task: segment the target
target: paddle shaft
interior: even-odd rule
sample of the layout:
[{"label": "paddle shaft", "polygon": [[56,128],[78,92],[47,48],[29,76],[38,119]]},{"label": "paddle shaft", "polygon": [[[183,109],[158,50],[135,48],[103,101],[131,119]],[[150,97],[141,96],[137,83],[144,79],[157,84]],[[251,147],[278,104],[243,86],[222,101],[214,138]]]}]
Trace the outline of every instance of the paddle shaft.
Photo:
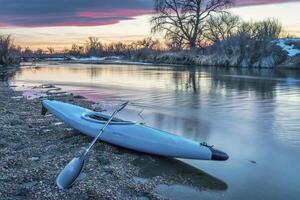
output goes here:
[{"label": "paddle shaft", "polygon": [[100,136],[101,136],[105,129],[113,119],[115,115],[123,109],[128,103],[129,102],[127,102],[123,104],[116,110],[115,110],[109,119],[106,123],[102,128],[99,133],[93,140],[89,145],[85,151],[83,155],[86,156],[86,155],[95,143]]}]

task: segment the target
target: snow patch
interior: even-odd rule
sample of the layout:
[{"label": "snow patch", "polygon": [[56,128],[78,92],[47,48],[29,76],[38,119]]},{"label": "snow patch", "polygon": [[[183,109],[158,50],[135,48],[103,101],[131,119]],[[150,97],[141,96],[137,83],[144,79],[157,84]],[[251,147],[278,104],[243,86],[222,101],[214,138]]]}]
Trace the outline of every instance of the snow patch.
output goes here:
[{"label": "snow patch", "polygon": [[300,38],[286,38],[284,39],[280,39],[277,41],[277,45],[281,47],[282,49],[288,53],[288,56],[292,57],[300,53],[300,50],[295,48],[293,44],[291,45],[284,44],[286,43],[284,42],[291,41],[299,41],[300,43]]},{"label": "snow patch", "polygon": [[105,60],[113,61],[117,62],[118,61],[122,58],[118,56],[113,56],[97,57],[93,56],[89,57],[75,57],[73,56],[69,58],[74,61],[107,61]]},{"label": "snow patch", "polygon": [[79,58],[73,57],[70,59],[78,61],[101,61],[105,60],[105,57],[87,57]]}]

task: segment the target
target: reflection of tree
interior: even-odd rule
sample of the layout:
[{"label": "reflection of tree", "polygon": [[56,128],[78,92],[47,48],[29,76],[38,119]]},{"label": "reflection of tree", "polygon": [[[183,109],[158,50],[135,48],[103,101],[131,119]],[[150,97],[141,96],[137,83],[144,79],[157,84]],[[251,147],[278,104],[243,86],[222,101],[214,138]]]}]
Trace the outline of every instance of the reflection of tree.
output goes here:
[{"label": "reflection of tree", "polygon": [[[187,91],[192,90],[193,93],[198,93],[200,90],[200,77],[198,76],[199,74],[197,70],[197,67],[179,67],[173,69],[177,71],[172,74],[173,75],[173,79],[176,86],[176,90]],[[178,71],[179,69],[180,73],[178,73]]]},{"label": "reflection of tree", "polygon": [[249,69],[222,69],[220,70],[214,69],[214,72],[211,72],[212,82],[211,80],[212,89],[221,88],[225,88],[229,93],[235,90],[240,93],[244,93],[246,92],[253,91],[256,96],[264,99],[269,98],[273,98],[275,94],[275,88],[279,82],[271,79],[274,75],[272,71],[267,72],[269,73],[265,76],[265,70]]},{"label": "reflection of tree", "polygon": [[199,86],[200,86],[198,77],[196,77],[196,74],[194,66],[193,69],[192,67],[190,71],[189,69],[189,83],[191,83],[191,87],[194,93],[198,93],[198,90]]},{"label": "reflection of tree", "polygon": [[[199,120],[196,116],[192,115],[195,112],[192,113],[188,112],[188,108],[183,110],[187,111],[183,113],[181,108],[174,110],[175,113],[171,115],[168,115],[165,113],[156,112],[158,113],[152,113],[153,116],[155,121],[155,126],[158,127],[163,130],[166,130],[172,133],[182,134],[183,136],[193,140],[196,140],[207,141],[209,136],[210,128],[209,124],[205,121]],[[180,104],[177,105],[180,106]]]},{"label": "reflection of tree", "polygon": [[90,76],[91,80],[93,80],[101,76],[103,70],[101,69],[103,68],[92,67],[92,66],[89,68],[90,72]]},{"label": "reflection of tree", "polygon": [[[273,70],[263,69],[228,68],[204,67],[182,67],[180,68],[174,68],[173,79],[177,91],[189,91],[197,95],[200,91],[201,85],[200,81],[201,81],[200,71],[202,72],[206,72],[211,79],[207,79],[206,89],[216,92],[222,88],[227,90],[229,92],[235,90],[240,93],[249,91],[253,91],[256,96],[264,99],[268,98],[272,98],[275,96],[276,88],[279,84],[284,84],[285,80],[289,81],[288,77],[292,76],[299,80],[300,74],[299,72],[295,72],[291,74],[287,72]],[[179,69],[182,73],[177,73]]]}]

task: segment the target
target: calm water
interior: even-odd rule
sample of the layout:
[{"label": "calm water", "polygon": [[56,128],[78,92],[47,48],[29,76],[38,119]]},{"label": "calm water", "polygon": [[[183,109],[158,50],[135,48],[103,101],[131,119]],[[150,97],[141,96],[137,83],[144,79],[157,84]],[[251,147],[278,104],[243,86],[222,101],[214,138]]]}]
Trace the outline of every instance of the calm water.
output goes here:
[{"label": "calm water", "polygon": [[[119,65],[53,64],[48,63],[36,68],[25,67],[20,70],[12,80],[12,83],[25,88],[46,83],[50,83],[71,92],[81,94],[109,109],[115,105],[125,100],[129,100],[134,104],[121,114],[124,118],[139,121],[145,121],[150,125],[198,141],[205,141],[228,153],[231,158],[225,162],[216,162],[184,160],[187,164],[195,166],[212,176],[205,176],[199,186],[195,188],[177,184],[169,186],[160,184],[155,190],[160,194],[175,199],[300,199],[300,72],[286,71],[208,68]],[[152,167],[144,172],[145,176],[154,172],[160,171],[180,173],[171,167],[175,164],[161,164],[158,168]],[[142,110],[142,119],[137,115]]]}]

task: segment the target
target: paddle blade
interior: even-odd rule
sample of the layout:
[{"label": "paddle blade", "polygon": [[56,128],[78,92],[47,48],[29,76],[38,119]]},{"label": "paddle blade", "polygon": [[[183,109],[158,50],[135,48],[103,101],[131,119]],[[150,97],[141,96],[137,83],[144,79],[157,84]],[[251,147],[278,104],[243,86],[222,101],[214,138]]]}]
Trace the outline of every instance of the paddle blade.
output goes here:
[{"label": "paddle blade", "polygon": [[70,161],[60,173],[57,178],[56,181],[57,186],[61,189],[66,189],[70,187],[75,181],[80,174],[84,164],[84,156],[80,155],[78,156],[77,156]]}]

